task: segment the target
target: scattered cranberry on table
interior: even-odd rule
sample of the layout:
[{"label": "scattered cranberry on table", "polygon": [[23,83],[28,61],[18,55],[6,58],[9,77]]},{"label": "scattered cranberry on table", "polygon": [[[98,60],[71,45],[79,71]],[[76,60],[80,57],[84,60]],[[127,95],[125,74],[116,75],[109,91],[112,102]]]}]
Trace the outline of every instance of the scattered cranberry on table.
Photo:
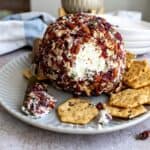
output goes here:
[{"label": "scattered cranberry on table", "polygon": [[150,130],[146,130],[136,136],[136,139],[141,140],[145,140],[149,138],[150,136]]},{"label": "scattered cranberry on table", "polygon": [[100,101],[96,106],[96,107],[98,110],[102,110],[103,109],[103,105]]}]

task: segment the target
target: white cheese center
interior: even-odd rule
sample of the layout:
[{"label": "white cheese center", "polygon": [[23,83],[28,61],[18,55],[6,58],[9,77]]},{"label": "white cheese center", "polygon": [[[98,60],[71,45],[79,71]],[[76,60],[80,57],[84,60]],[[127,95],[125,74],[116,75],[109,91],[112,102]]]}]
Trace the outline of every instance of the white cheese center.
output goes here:
[{"label": "white cheese center", "polygon": [[106,71],[107,66],[106,61],[105,59],[100,56],[101,54],[101,50],[91,43],[87,43],[83,45],[80,48],[80,50],[78,54],[77,55],[75,63],[71,69],[70,70],[69,74],[75,78],[76,79],[82,79],[88,77],[89,77],[90,73],[92,75],[93,73],[102,71]]}]

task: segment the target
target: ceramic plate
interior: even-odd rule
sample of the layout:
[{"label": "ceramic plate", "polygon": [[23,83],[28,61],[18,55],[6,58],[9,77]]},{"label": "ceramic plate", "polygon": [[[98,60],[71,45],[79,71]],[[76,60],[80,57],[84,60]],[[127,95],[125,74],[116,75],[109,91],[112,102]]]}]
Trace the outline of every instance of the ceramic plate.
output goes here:
[{"label": "ceramic plate", "polygon": [[127,51],[128,51],[137,55],[141,55],[147,53],[149,53],[150,51],[150,47],[146,47],[138,48],[132,48],[126,47]]},{"label": "ceramic plate", "polygon": [[124,41],[125,47],[128,48],[137,48],[150,47],[150,41],[137,41],[139,42],[135,41],[137,42],[131,41]]},{"label": "ceramic plate", "polygon": [[132,19],[124,18],[116,16],[106,15],[99,15],[105,18],[107,20],[112,24],[118,26],[119,29],[128,34],[129,33],[137,34],[142,33],[145,35],[149,35],[150,33],[150,23],[145,21],[133,21]]},{"label": "ceramic plate", "polygon": [[[27,85],[27,81],[23,78],[22,73],[23,69],[29,67],[31,63],[30,62],[30,58],[29,53],[26,53],[16,58],[3,67],[0,71],[0,102],[3,107],[11,114],[21,120],[31,125],[44,129],[52,131],[65,133],[74,134],[94,134],[110,132],[126,128],[134,125],[141,122],[150,117],[150,112],[129,121],[127,120],[117,120],[117,119],[112,121],[107,125],[102,128],[98,128],[96,120],[91,123],[87,125],[74,125],[62,123],[59,121],[57,116],[55,110],[54,110],[42,119],[33,119],[23,114],[20,109],[23,99],[25,90]],[[71,94],[60,91],[50,86],[49,87],[49,94],[53,95],[58,101],[58,105],[68,98],[72,96]],[[93,103],[96,103],[100,101],[104,101],[108,98],[104,95],[100,95],[102,96],[94,97],[89,97]]]}]

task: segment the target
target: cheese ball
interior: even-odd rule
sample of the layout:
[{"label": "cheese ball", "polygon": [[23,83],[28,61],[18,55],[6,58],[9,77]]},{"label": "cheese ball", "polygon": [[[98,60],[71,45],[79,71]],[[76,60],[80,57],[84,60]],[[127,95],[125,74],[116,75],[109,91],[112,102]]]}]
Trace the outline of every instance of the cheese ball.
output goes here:
[{"label": "cheese ball", "polygon": [[85,95],[90,96],[99,95],[102,93],[110,93],[115,89],[122,79],[122,75],[124,71],[125,67],[125,51],[122,38],[121,36],[112,25],[102,18],[97,16],[80,13],[76,14],[72,14],[58,18],[55,23],[50,24],[47,29],[42,40],[39,50],[39,54],[36,60],[37,67],[37,71],[43,74],[46,78],[52,82],[55,87],[68,91],[76,95]]}]

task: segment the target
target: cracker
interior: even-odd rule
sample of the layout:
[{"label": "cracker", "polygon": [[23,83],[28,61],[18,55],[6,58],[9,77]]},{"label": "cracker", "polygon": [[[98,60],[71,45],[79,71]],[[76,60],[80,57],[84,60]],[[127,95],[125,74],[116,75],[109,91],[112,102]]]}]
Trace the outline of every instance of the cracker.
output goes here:
[{"label": "cracker", "polygon": [[39,49],[39,47],[42,42],[42,40],[38,38],[34,40],[32,52],[32,63],[35,63],[36,59],[39,55],[40,54]]},{"label": "cracker", "polygon": [[[39,51],[39,47],[42,41],[42,40],[38,38],[36,39],[35,40],[33,44],[32,55],[32,63],[34,64],[36,60],[36,59],[39,55],[40,54]],[[33,76],[32,71],[28,68],[23,71],[23,76],[28,79],[29,79]],[[43,74],[40,70],[39,72],[39,68],[38,71],[36,75],[37,79],[41,81],[42,80],[46,80],[47,79]]]},{"label": "cracker", "polygon": [[140,90],[142,94],[144,94],[148,96],[148,98],[146,102],[143,104],[150,105],[150,86],[146,86],[148,87],[141,88],[141,90]]},{"label": "cracker", "polygon": [[91,88],[87,86],[83,85],[80,84],[79,86],[81,91],[85,91],[86,95],[89,96],[91,95]]},{"label": "cracker", "polygon": [[27,69],[24,69],[22,73],[23,75],[26,79],[30,79],[32,77],[32,73],[30,69],[29,68],[25,68]]},{"label": "cracker", "polygon": [[47,79],[44,75],[38,74],[36,75],[38,80],[40,81],[47,80]]},{"label": "cracker", "polygon": [[93,120],[99,113],[98,109],[92,104],[87,100],[75,98],[72,98],[66,101],[58,107],[57,112],[59,117],[62,122],[70,123],[75,124],[86,124]]},{"label": "cracker", "polygon": [[125,108],[133,108],[138,106],[144,104],[148,103],[149,99],[149,94],[147,93],[146,95],[146,91],[143,90],[145,89],[128,89],[126,90],[125,90],[115,94],[112,94],[109,101],[109,104],[113,106]]},{"label": "cracker", "polygon": [[128,88],[125,84],[123,84],[122,80],[111,94],[116,93],[117,93],[124,90]]},{"label": "cracker", "polygon": [[[33,75],[31,69],[27,68],[25,69],[24,69],[22,73],[25,78],[29,80]],[[47,78],[43,76],[43,75],[39,73],[40,74],[35,75],[37,79],[37,80],[42,81],[47,79]]]},{"label": "cracker", "polygon": [[123,76],[123,79],[124,83],[128,85],[128,83],[133,81],[137,79],[138,79],[141,74],[149,69],[149,65],[147,61],[145,60],[141,61],[133,61],[131,64],[130,68],[126,70],[126,71]]},{"label": "cracker", "polygon": [[143,74],[138,75],[136,79],[132,81],[128,81],[127,83],[129,87],[137,89],[138,88],[139,88],[150,85],[150,69],[148,70],[141,73]]},{"label": "cracker", "polygon": [[131,64],[130,68],[127,70],[126,71],[124,75],[123,74],[123,79],[124,85],[125,83],[128,87],[135,88],[135,89],[150,85],[150,67],[147,61],[143,60],[145,61],[133,61]]},{"label": "cracker", "polygon": [[126,52],[126,66],[128,69],[131,65],[131,64],[136,57],[136,55],[132,53],[128,52]]},{"label": "cracker", "polygon": [[105,104],[104,103],[104,108],[113,116],[111,117],[116,117],[126,119],[131,119],[143,114],[147,112],[147,109],[142,105],[138,106],[134,108],[123,108],[113,107],[109,105]]}]

